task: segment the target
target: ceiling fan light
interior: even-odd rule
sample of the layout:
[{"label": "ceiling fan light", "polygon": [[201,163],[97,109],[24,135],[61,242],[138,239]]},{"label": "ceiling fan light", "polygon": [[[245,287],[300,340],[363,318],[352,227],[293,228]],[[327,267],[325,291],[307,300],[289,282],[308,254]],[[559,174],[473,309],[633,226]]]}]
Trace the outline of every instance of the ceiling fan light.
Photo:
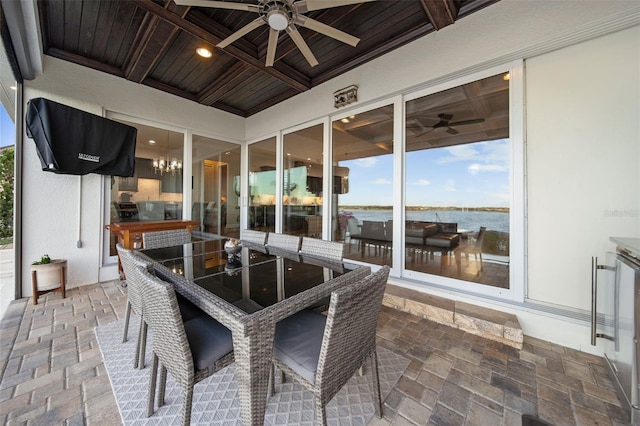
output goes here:
[{"label": "ceiling fan light", "polygon": [[267,20],[270,27],[275,30],[280,31],[284,30],[288,26],[289,20],[286,14],[279,10],[273,10],[267,13]]}]

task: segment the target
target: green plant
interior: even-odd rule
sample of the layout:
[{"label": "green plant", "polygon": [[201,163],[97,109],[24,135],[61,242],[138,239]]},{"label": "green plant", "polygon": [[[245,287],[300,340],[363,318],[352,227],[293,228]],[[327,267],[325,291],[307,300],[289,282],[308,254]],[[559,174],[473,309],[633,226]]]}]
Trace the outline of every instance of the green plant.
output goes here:
[{"label": "green plant", "polygon": [[49,264],[51,261],[51,259],[48,254],[44,254],[41,258],[42,259],[33,262],[32,265],[36,265]]},{"label": "green plant", "polygon": [[4,238],[13,236],[13,203],[14,181],[14,150],[10,148],[0,152],[0,237]]}]

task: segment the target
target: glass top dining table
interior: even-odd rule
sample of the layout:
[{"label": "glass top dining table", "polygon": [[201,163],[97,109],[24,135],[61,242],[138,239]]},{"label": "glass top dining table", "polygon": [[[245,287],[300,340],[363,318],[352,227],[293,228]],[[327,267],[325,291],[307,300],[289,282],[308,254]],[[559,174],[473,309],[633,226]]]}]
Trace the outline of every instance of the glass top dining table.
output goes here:
[{"label": "glass top dining table", "polygon": [[246,425],[263,425],[266,406],[274,333],[276,322],[304,309],[320,305],[327,300],[333,290],[360,280],[371,273],[370,267],[321,258],[303,257],[296,253],[272,250],[268,252],[264,247],[244,245],[237,255],[229,257],[224,248],[226,238],[196,241],[183,245],[137,251],[139,255],[151,263],[156,275],[166,281],[173,283],[176,291],[231,330],[233,336],[235,361],[242,423]]}]

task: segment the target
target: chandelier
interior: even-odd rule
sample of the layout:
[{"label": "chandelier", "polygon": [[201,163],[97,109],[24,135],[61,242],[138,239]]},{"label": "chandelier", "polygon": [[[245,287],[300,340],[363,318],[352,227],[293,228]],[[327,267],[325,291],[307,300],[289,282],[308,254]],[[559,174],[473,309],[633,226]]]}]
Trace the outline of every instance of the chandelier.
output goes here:
[{"label": "chandelier", "polygon": [[[166,156],[153,157],[152,161],[152,165],[154,169],[154,173],[156,174],[159,172],[161,176],[165,173],[170,173],[175,176],[176,172],[180,175],[183,166],[182,161],[174,157],[170,157],[171,149],[171,134],[169,130],[167,130],[167,135],[166,139],[167,147],[167,152]],[[151,145],[155,145],[156,142],[153,140],[148,141]]]},{"label": "chandelier", "polygon": [[180,176],[182,168],[182,162],[174,157],[171,161],[167,158],[161,157],[159,158],[153,158],[153,165],[154,171],[156,174],[159,172],[161,176],[164,173],[172,173],[172,175],[176,175],[176,171]]}]

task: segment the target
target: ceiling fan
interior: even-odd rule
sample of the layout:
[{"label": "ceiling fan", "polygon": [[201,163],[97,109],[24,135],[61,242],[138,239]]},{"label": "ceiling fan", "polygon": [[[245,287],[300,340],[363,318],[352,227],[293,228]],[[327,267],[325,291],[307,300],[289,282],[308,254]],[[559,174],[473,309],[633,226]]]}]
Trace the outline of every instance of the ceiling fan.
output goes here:
[{"label": "ceiling fan", "polygon": [[424,132],[417,136],[421,136],[429,132],[438,128],[447,128],[446,132],[454,135],[460,132],[452,127],[455,126],[459,126],[480,123],[484,122],[486,120],[483,118],[478,118],[453,122],[451,122],[454,114],[446,114],[442,113],[438,115],[440,121],[431,126],[424,126],[431,129]]},{"label": "ceiling fan", "polygon": [[319,63],[295,26],[307,28],[337,40],[355,47],[360,39],[323,23],[308,17],[303,14],[312,11],[376,0],[258,0],[259,4],[254,4],[209,0],[174,0],[177,5],[187,6],[206,7],[246,11],[258,13],[260,16],[220,42],[215,47],[223,48],[266,23],[270,26],[266,60],[266,66],[273,66],[279,34],[283,29],[287,32],[298,48],[312,67]]}]

